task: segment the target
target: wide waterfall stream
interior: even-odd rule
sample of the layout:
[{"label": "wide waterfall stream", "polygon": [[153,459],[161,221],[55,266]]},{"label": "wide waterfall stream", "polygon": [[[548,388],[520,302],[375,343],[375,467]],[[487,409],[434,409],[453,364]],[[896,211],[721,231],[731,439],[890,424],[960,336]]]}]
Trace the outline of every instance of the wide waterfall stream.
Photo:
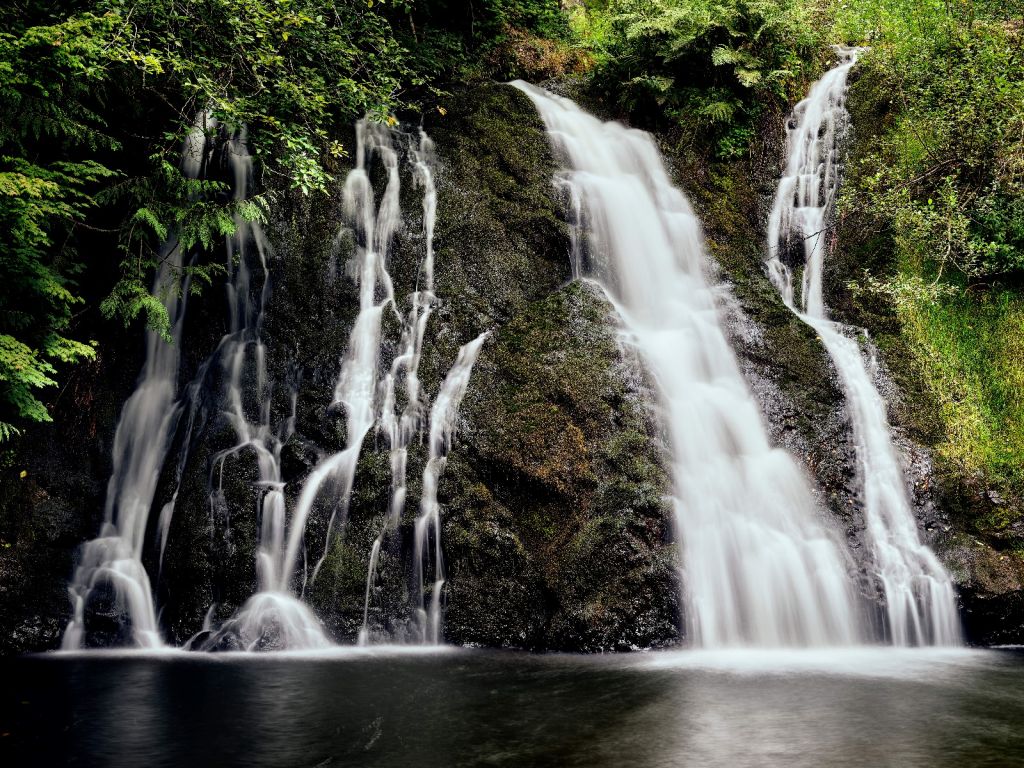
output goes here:
[{"label": "wide waterfall stream", "polygon": [[[116,431],[113,449],[113,472],[108,483],[103,528],[97,538],[85,545],[69,589],[72,605],[72,617],[65,632],[62,648],[68,650],[80,648],[83,642],[86,604],[94,588],[101,583],[111,586],[130,621],[133,640],[141,647],[154,648],[162,646],[149,576],[142,561],[147,524],[159,474],[182,409],[177,399],[178,374],[187,291],[180,295],[171,292],[165,302],[171,329],[171,341],[167,342],[152,330],[146,332],[146,361],[135,391],[125,404]],[[209,119],[205,113],[199,114],[182,150],[182,171],[187,178],[198,179],[207,160],[206,141]],[[185,263],[186,255],[172,236],[161,249],[164,260],[154,280],[157,290],[165,283],[170,272]]]},{"label": "wide waterfall stream", "polygon": [[677,529],[681,539],[686,620],[693,644],[701,647],[850,645],[864,639],[849,584],[847,559],[838,540],[828,528],[795,461],[784,451],[771,446],[759,412],[720,324],[699,224],[685,196],[671,184],[651,136],[594,118],[568,100],[518,82],[536,104],[567,170],[560,180],[569,187],[578,215],[574,262],[582,272],[603,282],[615,302],[632,344],[638,348],[657,385],[671,442],[676,497]]}]

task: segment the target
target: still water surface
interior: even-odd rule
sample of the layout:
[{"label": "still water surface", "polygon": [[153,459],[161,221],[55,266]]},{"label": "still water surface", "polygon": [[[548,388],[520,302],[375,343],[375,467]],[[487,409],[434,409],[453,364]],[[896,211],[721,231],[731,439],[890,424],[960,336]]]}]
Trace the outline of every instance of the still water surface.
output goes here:
[{"label": "still water surface", "polygon": [[873,650],[796,653],[655,653],[608,657],[548,656],[461,650],[426,652],[348,650],[316,655],[108,654],[35,656],[1,661],[0,766],[274,766],[438,766],[702,766],[730,768],[860,766],[939,767],[1024,766],[1024,654],[1019,651],[915,651]]}]

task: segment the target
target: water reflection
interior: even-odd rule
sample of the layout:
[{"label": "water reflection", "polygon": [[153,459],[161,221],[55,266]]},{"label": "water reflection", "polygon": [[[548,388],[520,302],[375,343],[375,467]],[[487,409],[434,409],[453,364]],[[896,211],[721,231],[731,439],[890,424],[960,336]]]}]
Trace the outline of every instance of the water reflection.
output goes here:
[{"label": "water reflection", "polygon": [[0,670],[6,682],[0,730],[0,765],[165,766],[690,766],[820,768],[824,766],[991,766],[1024,764],[1024,655],[1005,652],[898,652],[881,650],[828,654],[652,654],[604,658],[459,651],[439,654],[351,653],[300,657],[191,655],[30,658],[6,660]]}]

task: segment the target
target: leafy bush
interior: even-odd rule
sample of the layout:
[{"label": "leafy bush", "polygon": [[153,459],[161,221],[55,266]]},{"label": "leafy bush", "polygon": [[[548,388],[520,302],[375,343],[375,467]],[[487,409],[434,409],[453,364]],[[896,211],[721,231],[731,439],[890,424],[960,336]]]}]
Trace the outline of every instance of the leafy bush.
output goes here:
[{"label": "leafy bush", "polygon": [[601,64],[596,76],[613,98],[636,119],[658,122],[665,119],[692,129],[709,132],[718,138],[719,154],[726,157],[745,152],[751,125],[766,100],[787,100],[795,83],[805,80],[809,64],[822,50],[822,25],[814,23],[816,9],[801,0],[611,0],[603,12],[605,23],[592,25],[600,30]]},{"label": "leafy bush", "polygon": [[841,17],[841,30],[871,39],[872,49],[863,62],[864,76],[879,80],[892,95],[889,123],[876,150],[863,160],[858,185],[847,193],[847,205],[861,206],[889,224],[905,257],[912,260],[915,268],[936,278],[954,270],[971,282],[983,282],[1024,273],[1024,34],[1020,24],[986,14],[988,6],[971,3],[915,3],[915,15],[898,0],[862,0]]},{"label": "leafy bush", "polygon": [[557,0],[419,0],[407,7],[408,24],[396,23],[397,30],[408,26],[414,33],[408,47],[412,53],[412,66],[418,72],[427,74],[429,80],[488,78],[508,79],[520,77],[543,79],[566,73],[577,73],[589,68],[591,60],[587,47],[580,42],[571,25],[575,5]]},{"label": "leafy bush", "polygon": [[[82,302],[75,283],[89,274],[110,291],[102,309],[128,322],[141,312],[156,329],[166,330],[166,312],[148,286],[161,241],[175,231],[182,248],[205,247],[233,229],[233,215],[259,216],[259,205],[232,203],[222,183],[185,180],[177,170],[178,149],[196,114],[205,108],[226,126],[248,126],[251,145],[265,173],[307,193],[327,187],[331,159],[345,150],[329,140],[338,127],[367,111],[384,117],[397,105],[402,80],[413,80],[381,4],[359,0],[205,0],[180,4],[166,0],[94,0],[54,6],[44,0],[26,0],[0,8],[0,162],[0,441],[8,438],[26,423],[50,419],[38,390],[57,384],[58,366],[94,356],[93,345],[74,339],[74,311]],[[180,290],[182,275],[192,273],[192,287],[211,280],[216,268],[201,261],[173,276],[174,283],[159,290]],[[383,7],[392,14],[407,11],[405,3]]]}]

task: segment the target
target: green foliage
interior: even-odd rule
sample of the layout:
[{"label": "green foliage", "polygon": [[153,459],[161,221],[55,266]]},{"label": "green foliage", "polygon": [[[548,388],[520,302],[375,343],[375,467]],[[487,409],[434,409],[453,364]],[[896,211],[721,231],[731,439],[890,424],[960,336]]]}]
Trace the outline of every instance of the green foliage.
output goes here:
[{"label": "green foliage", "polygon": [[921,375],[937,400],[946,430],[946,437],[940,447],[941,454],[966,475],[983,472],[990,483],[1024,488],[1024,411],[1020,395],[1024,388],[1024,296],[1012,289],[987,292],[961,292],[929,301],[900,302],[897,310],[907,337],[918,360]]},{"label": "green foliage", "polygon": [[[580,37],[573,20],[586,18],[577,4],[560,0],[418,0],[407,9],[408,25],[413,31],[413,39],[406,44],[411,52],[411,66],[420,76],[421,83],[442,78],[451,80],[480,78],[510,79],[519,77],[542,79],[567,73],[579,73],[588,68],[591,62],[588,42]],[[396,22],[396,29],[403,30],[404,23]]]},{"label": "green foliage", "polygon": [[921,377],[936,400],[946,434],[937,451],[962,477],[979,478],[1018,497],[1024,490],[1024,399],[1024,296],[1019,287],[1024,271],[1024,23],[1005,4],[972,0],[846,0],[837,14],[837,35],[849,42],[870,44],[856,75],[869,84],[875,103],[865,126],[878,132],[849,173],[840,206],[888,237],[895,251],[890,274],[866,276],[857,288],[886,296],[893,305]]},{"label": "green foliage", "polygon": [[481,33],[485,36],[494,37],[507,29],[528,29],[542,37],[553,39],[565,38],[569,32],[569,23],[560,0],[482,0],[483,13],[486,23],[482,26]]},{"label": "green foliage", "polygon": [[600,63],[595,79],[635,118],[657,123],[665,118],[692,131],[705,131],[717,138],[719,156],[732,157],[745,153],[753,121],[766,101],[786,99],[792,86],[803,79],[809,64],[822,47],[821,24],[814,24],[815,8],[801,0],[611,0],[603,10],[593,10],[589,15],[602,21],[591,22],[587,30],[596,30]]},{"label": "green foliage", "polygon": [[186,179],[178,169],[178,150],[198,111],[205,110],[230,130],[243,126],[269,186],[291,186],[309,194],[327,188],[331,166],[345,149],[329,139],[356,117],[368,112],[383,119],[398,105],[402,81],[413,79],[386,14],[408,12],[408,4],[346,0],[210,0],[182,3],[159,0],[89,0],[55,7],[45,0],[23,0],[0,9],[0,266],[0,442],[16,434],[25,423],[50,420],[39,390],[58,385],[62,366],[95,356],[94,345],[76,340],[75,315],[100,302],[103,314],[128,322],[144,314],[150,326],[166,334],[168,321],[161,297],[168,292],[210,284],[221,268],[201,258],[170,274],[170,282],[150,291],[149,277],[171,247],[207,251],[235,228],[235,216],[261,218],[266,200],[232,201],[224,183]]},{"label": "green foliage", "polygon": [[849,38],[869,37],[873,48],[862,63],[864,76],[879,80],[891,97],[889,122],[876,151],[864,158],[858,184],[847,196],[847,204],[865,207],[894,230],[902,253],[920,273],[937,277],[952,269],[973,283],[1024,273],[1024,37],[1020,22],[990,14],[990,6],[974,3],[913,2],[912,6],[902,0],[858,0],[839,17],[839,27]]}]

